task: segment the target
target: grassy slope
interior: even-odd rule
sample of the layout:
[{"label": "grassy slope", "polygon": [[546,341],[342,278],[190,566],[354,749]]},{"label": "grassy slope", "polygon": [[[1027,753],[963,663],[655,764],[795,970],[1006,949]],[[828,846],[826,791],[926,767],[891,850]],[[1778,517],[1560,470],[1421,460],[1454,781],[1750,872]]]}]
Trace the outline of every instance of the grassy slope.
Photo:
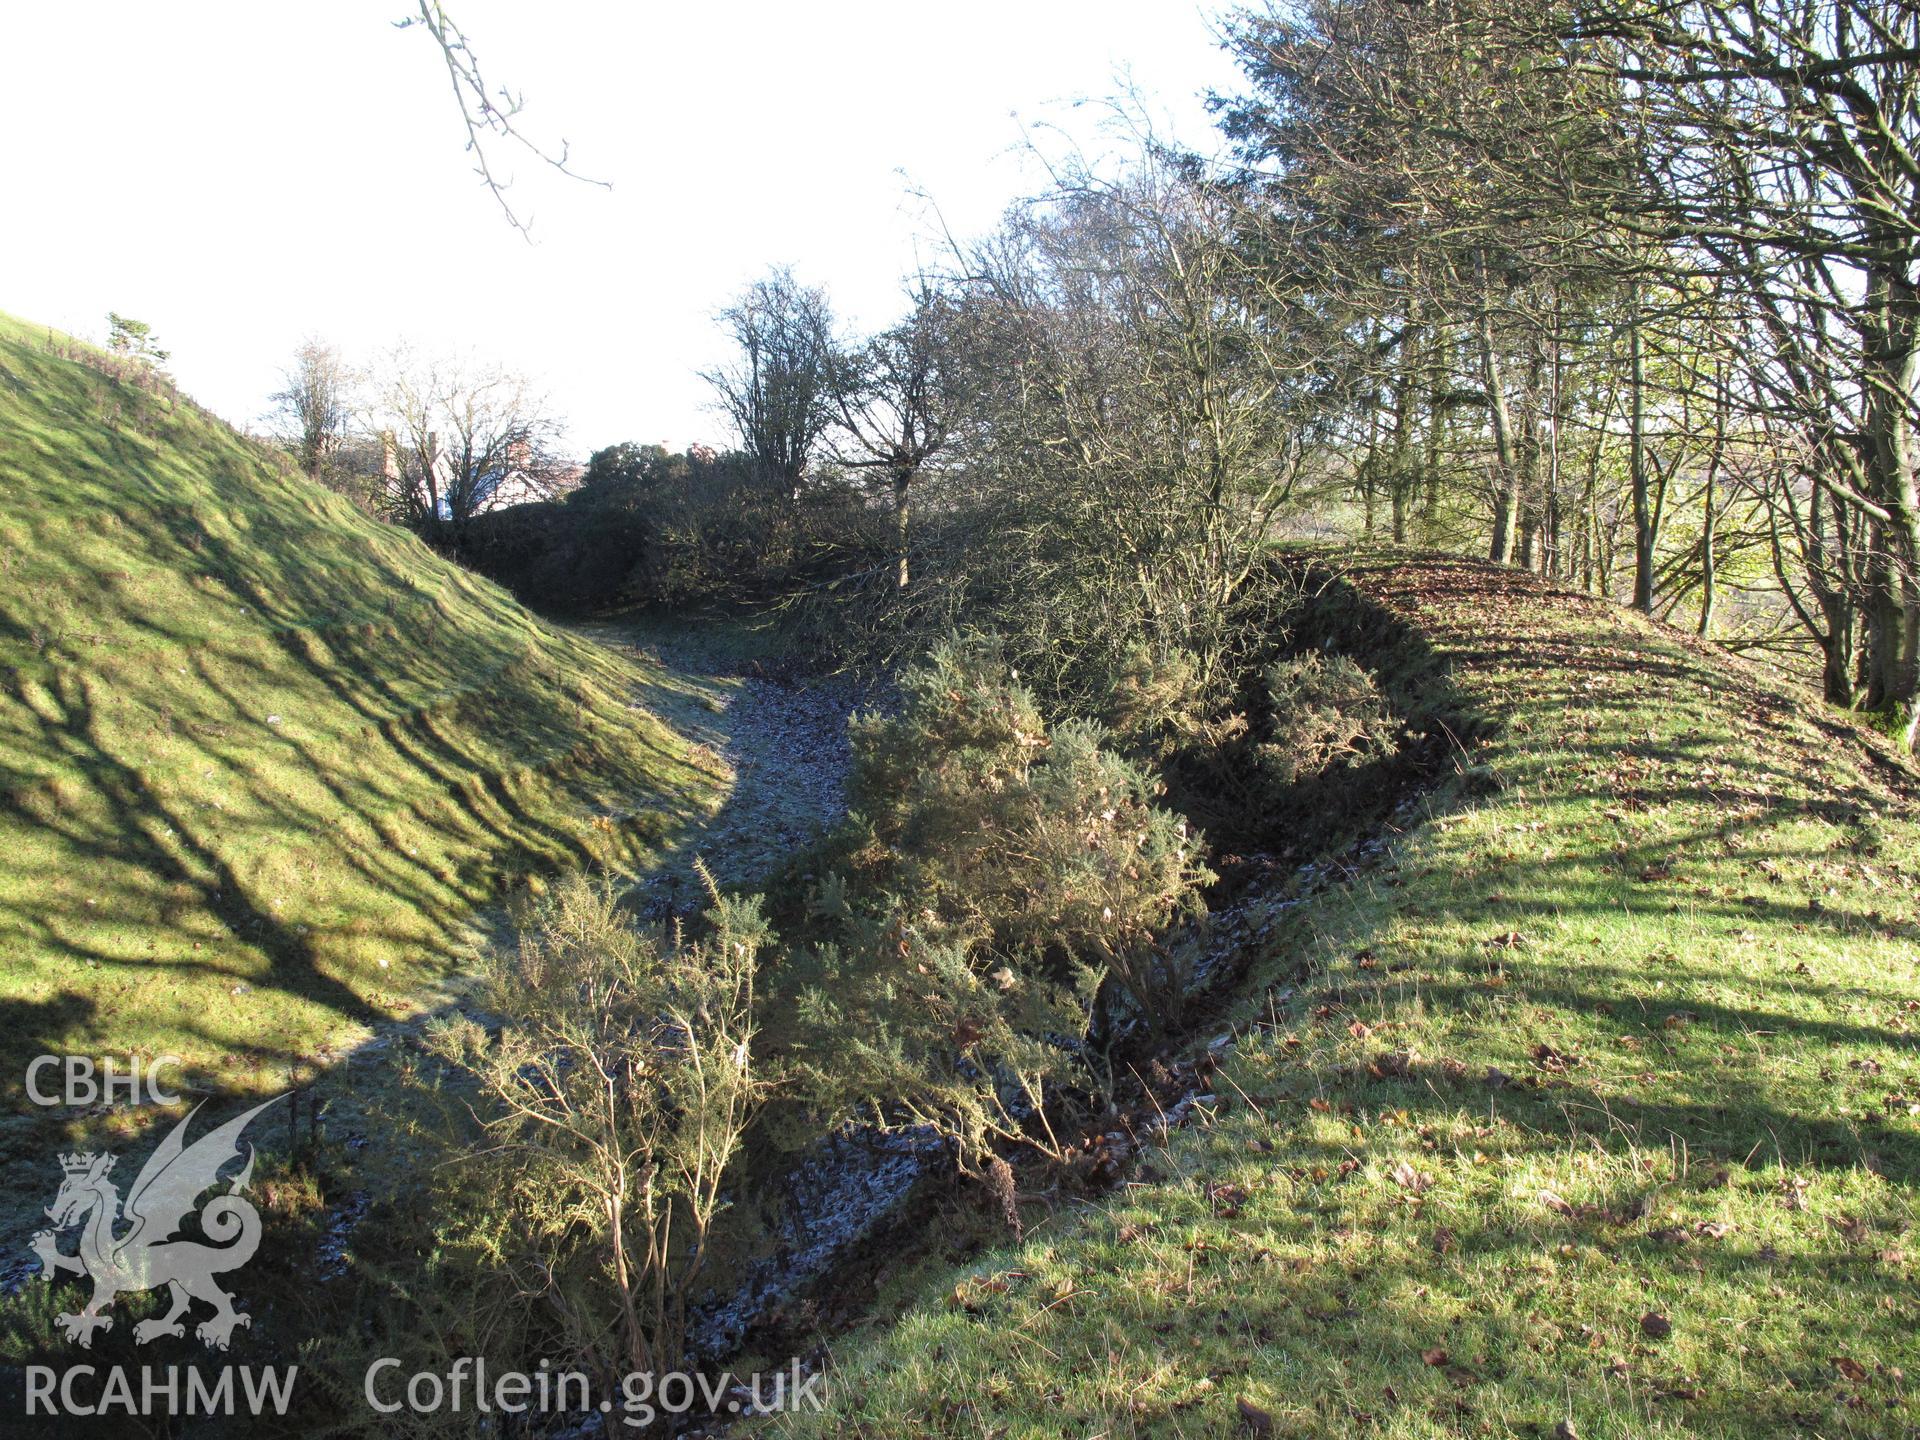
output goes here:
[{"label": "grassy slope", "polygon": [[1178,1134],[1116,1195],[1037,1225],[1026,1242],[936,1278],[906,1312],[840,1347],[829,1416],[793,1430],[816,1435],[1566,1435],[1915,1435],[1920,1353],[1920,1096],[1916,782],[1876,742],[1707,648],[1597,602],[1545,593],[1527,577],[1460,562],[1362,565],[1352,583],[1417,627],[1493,734],[1478,753],[1500,787],[1455,783],[1383,866],[1286,914],[1256,969],[1213,1117]]},{"label": "grassy slope", "polygon": [[[290,1067],[337,1050],[383,1018],[407,1013],[468,932],[469,921],[517,875],[563,864],[624,863],[658,841],[676,815],[717,802],[720,764],[631,703],[645,668],[541,624],[500,590],[438,559],[405,533],[371,521],[185,401],[108,377],[73,343],[0,316],[0,1071],[16,1086],[27,1057],[43,1051],[176,1053],[222,1091],[282,1085]],[[46,1147],[17,1135],[8,1152],[40,1157]]]}]

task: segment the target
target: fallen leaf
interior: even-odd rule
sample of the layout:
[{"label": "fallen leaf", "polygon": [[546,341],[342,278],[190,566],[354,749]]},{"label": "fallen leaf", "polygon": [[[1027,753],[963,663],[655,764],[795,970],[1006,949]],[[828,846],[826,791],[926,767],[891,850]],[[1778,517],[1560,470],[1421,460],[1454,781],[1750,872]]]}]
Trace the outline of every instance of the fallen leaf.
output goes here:
[{"label": "fallen leaf", "polygon": [[1449,1357],[1448,1352],[1443,1348],[1435,1347],[1422,1351],[1421,1358],[1428,1367],[1443,1367],[1448,1363]]},{"label": "fallen leaf", "polygon": [[1415,1061],[1410,1052],[1393,1052],[1376,1055],[1368,1064],[1369,1072],[1375,1079],[1402,1078],[1411,1073]]},{"label": "fallen leaf", "polygon": [[1273,1431],[1273,1420],[1271,1414],[1244,1398],[1238,1398],[1236,1404],[1240,1418],[1250,1434],[1259,1437],[1270,1436]]},{"label": "fallen leaf", "polygon": [[1389,1173],[1396,1184],[1417,1194],[1423,1192],[1431,1186],[1430,1177],[1416,1170],[1405,1161],[1399,1161],[1392,1168]]},{"label": "fallen leaf", "polygon": [[1544,1206],[1555,1213],[1570,1216],[1574,1213],[1573,1206],[1567,1201],[1556,1193],[1548,1190],[1544,1190],[1538,1193],[1538,1199]]},{"label": "fallen leaf", "polygon": [[1853,1383],[1864,1383],[1868,1377],[1866,1369],[1858,1362],[1847,1356],[1835,1356],[1830,1359],[1830,1364],[1844,1378]]},{"label": "fallen leaf", "polygon": [[1226,1219],[1236,1218],[1240,1215],[1249,1193],[1246,1187],[1238,1184],[1207,1184],[1203,1189],[1216,1217]]},{"label": "fallen leaf", "polygon": [[1568,1069],[1581,1063],[1580,1056],[1571,1052],[1563,1051],[1550,1044],[1543,1042],[1533,1047],[1531,1057],[1539,1067],[1551,1073],[1563,1073]]},{"label": "fallen leaf", "polygon": [[1649,1338],[1659,1339],[1664,1338],[1671,1333],[1672,1325],[1667,1317],[1655,1311],[1648,1311],[1640,1317],[1640,1328]]}]

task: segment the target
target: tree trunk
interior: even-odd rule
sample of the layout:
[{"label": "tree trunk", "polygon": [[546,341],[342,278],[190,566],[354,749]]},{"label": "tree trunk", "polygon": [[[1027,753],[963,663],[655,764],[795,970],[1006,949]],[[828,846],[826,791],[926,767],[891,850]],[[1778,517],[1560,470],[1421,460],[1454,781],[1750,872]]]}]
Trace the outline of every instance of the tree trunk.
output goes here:
[{"label": "tree trunk", "polygon": [[1644,406],[1645,368],[1639,293],[1636,287],[1630,303],[1629,326],[1630,441],[1630,471],[1635,530],[1635,570],[1632,606],[1645,613],[1652,614],[1655,582],[1654,563],[1656,539],[1647,473]]},{"label": "tree trunk", "polygon": [[1532,571],[1536,568],[1543,515],[1540,504],[1541,417],[1537,402],[1540,391],[1544,359],[1537,334],[1529,345],[1529,364],[1525,390],[1526,404],[1523,411],[1516,453],[1518,506],[1521,518],[1518,562],[1521,568]]},{"label": "tree trunk", "polygon": [[1701,563],[1702,597],[1697,632],[1701,638],[1710,638],[1712,629],[1716,599],[1716,571],[1715,462],[1710,462],[1705,485],[1703,528],[1701,542]]},{"label": "tree trunk", "polygon": [[1416,382],[1417,351],[1414,341],[1415,331],[1410,319],[1401,348],[1400,363],[1394,397],[1393,432],[1389,486],[1393,544],[1404,545],[1407,539],[1407,519],[1412,481],[1411,454],[1412,397]]},{"label": "tree trunk", "polygon": [[1917,491],[1913,416],[1920,373],[1920,304],[1902,257],[1869,264],[1866,309],[1872,318],[1865,335],[1867,459],[1871,491],[1889,518],[1872,526],[1868,568],[1868,708],[1890,712],[1905,711],[1907,745],[1912,748],[1920,716],[1915,694],[1920,683],[1920,588],[1916,587],[1915,567],[1920,561],[1920,495]]},{"label": "tree trunk", "polygon": [[1496,481],[1493,531],[1488,558],[1498,564],[1511,563],[1514,553],[1518,498],[1514,446],[1500,363],[1495,347],[1491,305],[1483,307],[1481,318],[1482,369],[1496,450]]},{"label": "tree trunk", "polygon": [[1730,405],[1729,383],[1725,365],[1715,363],[1714,424],[1711,450],[1707,462],[1704,498],[1705,503],[1702,542],[1702,603],[1697,633],[1703,638],[1711,638],[1717,591],[1717,560],[1715,549],[1717,540],[1716,481],[1724,458]]},{"label": "tree trunk", "polygon": [[1596,594],[1597,584],[1598,520],[1597,485],[1598,447],[1597,442],[1584,479],[1581,503],[1580,526],[1580,561],[1582,588],[1588,594]]},{"label": "tree trunk", "polygon": [[1820,592],[1817,596],[1828,630],[1822,642],[1823,656],[1823,694],[1828,702],[1847,709],[1853,705],[1856,693],[1854,676],[1856,659],[1854,607],[1848,598],[1840,591]]},{"label": "tree trunk", "polygon": [[1565,537],[1565,509],[1562,491],[1562,431],[1564,420],[1565,389],[1563,381],[1562,335],[1564,330],[1560,293],[1556,290],[1554,307],[1547,431],[1546,468],[1544,486],[1546,498],[1546,530],[1542,574],[1553,578],[1564,578],[1571,574]]},{"label": "tree trunk", "polygon": [[1429,355],[1429,411],[1425,442],[1422,507],[1422,543],[1430,546],[1435,543],[1437,529],[1442,455],[1444,450],[1446,402],[1443,390],[1447,374],[1447,340],[1444,332],[1436,326],[1430,334]]},{"label": "tree trunk", "polygon": [[895,470],[892,487],[897,558],[897,589],[904,591],[909,585],[909,541],[910,511],[909,492],[914,473],[910,470]]}]

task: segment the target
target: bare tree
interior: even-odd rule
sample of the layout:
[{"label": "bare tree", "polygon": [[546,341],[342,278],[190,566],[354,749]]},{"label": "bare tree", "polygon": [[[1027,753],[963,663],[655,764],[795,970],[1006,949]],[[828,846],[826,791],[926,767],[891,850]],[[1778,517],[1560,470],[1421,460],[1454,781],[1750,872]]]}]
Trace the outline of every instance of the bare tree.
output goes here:
[{"label": "bare tree", "polygon": [[823,290],[800,285],[784,266],[751,285],[722,316],[739,350],[734,363],[704,374],[761,478],[771,491],[790,497],[797,493],[833,416],[831,387],[834,367],[831,311]]},{"label": "bare tree", "polygon": [[436,543],[458,546],[472,517],[503,504],[551,496],[558,472],[554,450],[561,424],[527,377],[498,366],[460,358],[423,359],[402,349],[388,363],[380,406],[379,434],[385,454],[382,497],[389,516]]},{"label": "bare tree", "polygon": [[297,348],[292,363],[282,371],[283,389],[270,396],[281,434],[310,476],[320,478],[346,437],[354,409],[357,378],[333,346],[311,337]]},{"label": "bare tree", "polygon": [[832,437],[836,459],[851,469],[885,476],[894,511],[898,589],[906,589],[910,580],[910,491],[923,470],[947,446],[952,419],[954,368],[949,362],[947,334],[954,309],[952,300],[924,280],[914,293],[912,312],[898,325],[860,345],[834,353],[831,390],[836,426]]},{"label": "bare tree", "polygon": [[1129,173],[1109,180],[1080,165],[1061,166],[1049,193],[1014,212],[997,235],[956,255],[964,300],[960,331],[971,378],[960,458],[974,538],[945,581],[1002,597],[998,623],[1019,635],[1025,665],[1064,667],[1034,680],[1061,693],[1096,685],[1133,649],[1192,656],[1202,682],[1210,682],[1225,651],[1229,610],[1261,562],[1269,526],[1291,498],[1316,431],[1316,390],[1323,367],[1316,329],[1291,292],[1252,264],[1239,242],[1246,213],[1232,188],[1148,144]]}]

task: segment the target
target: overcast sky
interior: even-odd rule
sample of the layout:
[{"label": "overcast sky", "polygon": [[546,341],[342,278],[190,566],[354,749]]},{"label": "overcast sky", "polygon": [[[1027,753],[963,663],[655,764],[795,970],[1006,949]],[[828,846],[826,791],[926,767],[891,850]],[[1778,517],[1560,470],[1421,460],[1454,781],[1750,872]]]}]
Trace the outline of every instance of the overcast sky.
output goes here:
[{"label": "overcast sky", "polygon": [[1212,34],[1217,5],[1174,0],[970,0],[966,3],[589,3],[585,0],[457,0],[448,7],[471,37],[491,81],[523,92],[530,132],[571,142],[575,166],[614,185],[594,190],[517,162],[516,207],[534,216],[532,245],[510,229],[472,175],[440,56],[424,33],[391,28],[409,0],[220,3],[90,2],[1,6],[0,172],[12,219],[0,233],[0,310],[100,340],[109,308],[151,322],[186,391],[239,425],[257,425],[292,348],[313,334],[366,361],[403,339],[426,349],[472,349],[533,374],[552,396],[577,454],[622,439],[684,443],[725,438],[696,374],[724,352],[714,313],[772,262],[790,263],[857,325],[884,325],[898,311],[903,277],[934,232],[920,190],[961,234],[977,233],[1038,180],[1021,127],[1052,123],[1097,145],[1094,110],[1070,102],[1112,94],[1127,79],[1179,139],[1214,145],[1200,95],[1235,79]]}]

